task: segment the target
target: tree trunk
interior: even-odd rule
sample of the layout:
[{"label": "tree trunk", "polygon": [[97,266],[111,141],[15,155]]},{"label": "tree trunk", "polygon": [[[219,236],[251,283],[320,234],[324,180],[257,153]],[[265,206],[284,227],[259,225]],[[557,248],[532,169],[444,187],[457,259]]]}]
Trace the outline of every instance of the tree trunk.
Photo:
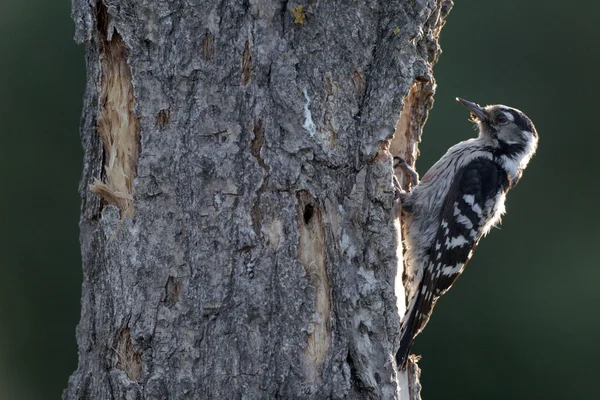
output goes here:
[{"label": "tree trunk", "polygon": [[407,374],[397,372],[394,356],[398,346],[400,315],[404,310],[399,214],[394,206],[392,155],[401,155],[414,164],[421,130],[433,101],[434,81],[430,70],[439,53],[438,34],[453,3],[449,0],[341,1],[204,0],[158,1],[72,0],[77,42],[85,43],[88,73],[81,132],[85,155],[82,183],[81,241],[83,262],[82,315],[77,331],[79,363],[63,395],[65,399],[230,399],[419,398],[418,369],[411,361]]}]

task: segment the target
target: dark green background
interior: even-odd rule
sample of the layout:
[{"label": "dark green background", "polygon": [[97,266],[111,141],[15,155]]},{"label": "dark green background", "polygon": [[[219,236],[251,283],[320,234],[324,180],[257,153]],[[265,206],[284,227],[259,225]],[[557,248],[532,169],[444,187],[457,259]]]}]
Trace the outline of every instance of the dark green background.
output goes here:
[{"label": "dark green background", "polygon": [[[598,83],[600,2],[458,0],[440,37],[444,53],[435,69],[438,86],[435,105],[427,125],[418,165],[421,175],[451,144],[474,135],[464,109],[453,100],[456,95],[481,103],[504,103],[524,110],[536,124],[541,137],[539,150],[517,188],[510,195],[502,228],[494,230],[480,246],[462,278],[438,304],[430,324],[416,342],[414,350],[422,355],[423,399],[600,399],[600,326],[599,317],[600,291],[598,185],[600,137],[596,96]],[[79,316],[81,272],[78,238],[79,199],[77,191],[82,159],[78,128],[85,73],[82,48],[74,45],[69,1],[3,1],[0,10],[0,217],[0,399],[57,399],[78,359],[74,335]]]}]

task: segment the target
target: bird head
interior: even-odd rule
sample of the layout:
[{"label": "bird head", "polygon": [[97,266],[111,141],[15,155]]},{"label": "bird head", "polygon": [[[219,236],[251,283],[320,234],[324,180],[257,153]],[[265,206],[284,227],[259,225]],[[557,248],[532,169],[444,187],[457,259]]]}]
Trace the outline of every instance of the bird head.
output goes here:
[{"label": "bird head", "polygon": [[524,113],[517,109],[503,105],[490,105],[482,107],[475,103],[459,98],[456,99],[470,111],[472,120],[477,123],[479,130],[479,138],[484,139],[499,154],[519,162],[521,168],[525,167],[537,148],[538,138],[538,134],[532,122]]}]

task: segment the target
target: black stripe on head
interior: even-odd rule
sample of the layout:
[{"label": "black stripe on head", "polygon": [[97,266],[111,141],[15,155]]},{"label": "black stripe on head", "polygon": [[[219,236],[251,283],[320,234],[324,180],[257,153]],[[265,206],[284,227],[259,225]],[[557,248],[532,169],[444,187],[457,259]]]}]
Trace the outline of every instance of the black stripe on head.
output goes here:
[{"label": "black stripe on head", "polygon": [[526,148],[525,144],[517,143],[513,144],[509,144],[500,140],[498,142],[500,147],[492,150],[493,154],[496,156],[500,156],[505,155],[511,158],[515,158],[517,156],[524,153]]},{"label": "black stripe on head", "polygon": [[522,113],[514,109],[505,109],[505,111],[509,112],[514,118],[514,122],[521,130],[528,131],[534,133],[535,129],[530,119]]}]

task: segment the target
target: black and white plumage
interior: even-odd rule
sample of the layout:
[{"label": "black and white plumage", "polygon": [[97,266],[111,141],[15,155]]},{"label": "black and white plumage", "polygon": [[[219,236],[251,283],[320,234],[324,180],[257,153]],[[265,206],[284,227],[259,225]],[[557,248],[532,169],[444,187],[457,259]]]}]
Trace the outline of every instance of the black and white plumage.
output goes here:
[{"label": "black and white plumage", "polygon": [[[400,346],[396,359],[400,368],[404,369],[413,340],[423,329],[427,323],[437,299],[448,290],[462,272],[479,241],[500,219],[505,210],[505,197],[507,192],[516,185],[537,147],[538,134],[530,119],[519,110],[501,105],[480,106],[462,99],[456,99],[470,110],[472,118],[479,126],[479,137],[461,142],[455,145],[431,168],[411,191],[407,193],[398,188],[398,196],[406,213],[405,246],[406,277],[419,283],[408,285],[417,289],[407,294],[408,306],[402,322]],[[396,167],[408,168],[401,159]]]}]

